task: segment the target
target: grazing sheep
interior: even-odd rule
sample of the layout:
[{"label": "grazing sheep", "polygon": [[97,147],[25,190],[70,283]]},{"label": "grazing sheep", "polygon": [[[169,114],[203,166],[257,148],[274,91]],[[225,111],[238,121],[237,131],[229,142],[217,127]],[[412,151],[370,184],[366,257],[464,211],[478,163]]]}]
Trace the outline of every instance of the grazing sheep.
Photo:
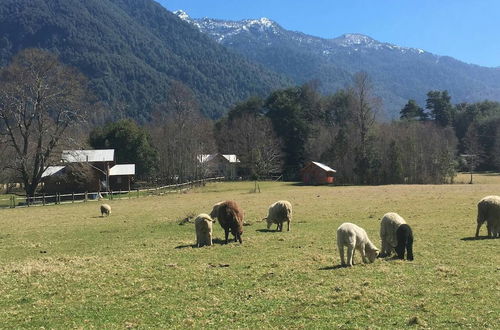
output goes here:
[{"label": "grazing sheep", "polygon": [[480,228],[485,221],[487,225],[488,237],[495,237],[500,236],[500,196],[487,196],[480,200],[478,204],[477,227],[476,231],[475,236],[478,237]]},{"label": "grazing sheep", "polygon": [[262,220],[267,220],[267,229],[271,228],[272,224],[277,224],[277,231],[282,231],[284,222],[287,222],[287,231],[290,231],[290,225],[292,218],[292,206],[290,202],[283,200],[282,201],[278,201],[270,205],[268,212],[268,216]]},{"label": "grazing sheep", "polygon": [[[349,223],[343,223],[337,230],[337,243],[339,250],[341,261],[341,265],[344,266],[352,267],[354,256],[354,249],[358,249],[361,254],[363,262],[368,263],[374,262],[380,252],[369,239],[365,230],[355,224]],[[348,246],[347,257],[347,265],[344,258],[344,246]]]},{"label": "grazing sheep", "polygon": [[243,211],[239,207],[234,201],[226,201],[215,204],[212,211],[209,215],[213,218],[217,218],[221,226],[225,232],[225,242],[227,245],[228,241],[229,232],[231,232],[235,238],[235,241],[239,241],[241,245],[242,241],[241,236],[243,232]]},{"label": "grazing sheep", "polygon": [[397,245],[395,249],[399,259],[404,259],[405,251],[406,248],[407,260],[413,261],[413,249],[412,251],[413,243],[413,235],[411,227],[407,224],[403,224],[398,227],[396,233],[397,241]]},{"label": "grazing sheep", "polygon": [[210,216],[206,214],[199,214],[194,221],[196,234],[197,247],[201,247],[205,245],[212,246],[212,220]]},{"label": "grazing sheep", "polygon": [[111,213],[111,206],[107,204],[102,204],[100,207],[101,215],[103,217],[105,213],[108,217]]},{"label": "grazing sheep", "polygon": [[407,223],[401,216],[394,212],[390,212],[385,214],[382,218],[380,225],[381,249],[381,256],[390,256],[394,252],[394,248],[397,244],[396,232],[399,226]]}]

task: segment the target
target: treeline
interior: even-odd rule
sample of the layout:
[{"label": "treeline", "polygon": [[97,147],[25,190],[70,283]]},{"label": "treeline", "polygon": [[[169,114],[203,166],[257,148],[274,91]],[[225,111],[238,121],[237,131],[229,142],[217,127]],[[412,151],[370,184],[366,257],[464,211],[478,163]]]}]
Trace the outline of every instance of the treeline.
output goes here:
[{"label": "treeline", "polygon": [[373,87],[366,72],[355,74],[351,85],[331,95],[321,95],[314,83],[274,91],[265,98],[253,97],[234,106],[225,117],[215,122],[203,115],[195,93],[181,82],[171,82],[164,101],[153,108],[150,122],[141,126],[131,119],[122,119],[103,125],[108,120],[106,108],[91,95],[86,78],[73,68],[63,65],[54,54],[36,49],[26,49],[18,54],[8,66],[0,69],[0,179],[5,182],[22,182],[28,196],[33,196],[41,181],[47,166],[59,163],[62,149],[88,148],[115,148],[117,163],[135,163],[138,179],[154,182],[184,181],[204,177],[208,174],[200,156],[217,152],[237,155],[241,162],[240,176],[253,179],[281,175],[288,180],[298,180],[301,168],[310,160],[321,161],[337,169],[337,182],[344,184],[443,183],[452,181],[457,168],[467,169],[498,170],[500,145],[500,103],[490,102],[453,105],[447,91],[429,91],[424,109],[411,99],[401,111],[401,120],[388,123],[379,122],[376,115],[383,105],[373,93]]},{"label": "treeline", "polygon": [[[373,88],[367,73],[357,73],[349,87],[326,96],[319,93],[314,83],[274,91],[267,98],[253,97],[232,107],[226,116],[215,122],[207,119],[202,115],[196,97],[188,87],[177,81],[170,89],[166,101],[155,109],[153,122],[142,128],[128,119],[91,132],[91,145],[96,148],[111,147],[118,149],[133,146],[142,146],[135,153],[128,150],[126,155],[138,154],[136,159],[120,159],[121,152],[117,152],[118,162],[137,162],[138,175],[144,179],[166,182],[198,178],[206,174],[199,162],[199,155],[217,152],[237,155],[241,161],[241,173],[243,177],[255,179],[282,174],[286,180],[297,180],[300,176],[300,170],[309,159],[326,163],[337,170],[336,181],[341,184],[447,183],[452,182],[457,170],[500,170],[500,136],[498,128],[500,121],[500,103],[486,101],[478,103],[453,105],[447,91],[429,91],[425,109],[412,100],[402,109],[400,121],[380,122],[377,115],[383,104],[373,93]],[[129,137],[137,135],[140,142],[132,143],[125,138],[116,139],[117,144],[110,143],[117,125],[131,132],[122,134]],[[132,133],[136,129],[143,130],[141,134]]]}]

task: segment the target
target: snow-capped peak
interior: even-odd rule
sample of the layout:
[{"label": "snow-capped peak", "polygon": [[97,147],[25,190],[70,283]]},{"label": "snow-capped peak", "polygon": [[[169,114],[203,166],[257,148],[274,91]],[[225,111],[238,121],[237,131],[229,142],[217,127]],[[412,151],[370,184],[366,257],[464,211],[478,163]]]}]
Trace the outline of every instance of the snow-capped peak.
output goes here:
[{"label": "snow-capped peak", "polygon": [[375,42],[375,40],[365,35],[361,34],[349,33],[350,34],[345,34],[343,35],[339,38],[337,39],[341,39],[342,43],[349,45],[354,45],[369,44]]},{"label": "snow-capped peak", "polygon": [[249,25],[260,25],[268,28],[273,26],[274,24],[275,23],[271,20],[265,17],[261,17],[263,18],[252,20],[248,20],[247,23]]},{"label": "snow-capped peak", "polygon": [[185,21],[190,21],[190,17],[185,11],[181,10],[177,10],[172,13],[175,14],[177,16],[181,19]]}]

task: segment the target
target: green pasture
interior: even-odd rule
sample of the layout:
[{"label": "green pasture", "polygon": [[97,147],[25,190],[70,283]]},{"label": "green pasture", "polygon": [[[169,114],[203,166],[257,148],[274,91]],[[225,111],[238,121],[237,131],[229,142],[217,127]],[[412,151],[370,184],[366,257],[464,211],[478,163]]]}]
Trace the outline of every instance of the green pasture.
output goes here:
[{"label": "green pasture", "polygon": [[[478,184],[372,186],[368,187],[304,186],[291,183],[260,183],[261,193],[252,193],[254,182],[214,183],[188,192],[132,199],[105,201],[112,206],[112,216],[101,218],[97,202],[0,210],[0,328],[228,328],[276,328],[280,329],[299,328],[376,328],[387,329],[411,327],[436,328],[498,328],[500,312],[500,239],[473,239],[477,201],[487,195],[500,194],[500,177],[496,175],[476,176]],[[379,259],[373,264],[360,264],[359,253],[354,268],[340,268],[336,240],[336,229],[342,222],[353,222],[364,228],[375,245],[380,246],[379,219],[388,211],[399,212],[412,227],[415,237],[413,262]],[[194,249],[195,236],[193,223],[178,224],[188,216],[210,211],[213,203],[228,199],[236,200],[245,211],[243,243],[220,244],[224,234],[218,223],[214,224],[215,246]],[[262,218],[266,216],[268,204],[280,199],[288,199],[294,206],[294,215],[291,232],[266,231]]]}]

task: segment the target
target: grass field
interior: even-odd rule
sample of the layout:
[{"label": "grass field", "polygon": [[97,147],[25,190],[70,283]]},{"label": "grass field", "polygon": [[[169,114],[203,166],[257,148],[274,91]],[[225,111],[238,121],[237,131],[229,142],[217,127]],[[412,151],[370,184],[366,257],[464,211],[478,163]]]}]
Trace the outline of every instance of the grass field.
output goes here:
[{"label": "grass field", "polygon": [[[261,183],[261,193],[250,193],[254,183],[248,182],[211,184],[187,193],[110,202],[114,213],[108,218],[100,218],[98,203],[94,203],[0,210],[0,328],[279,328],[402,328],[410,326],[434,328],[498,328],[500,312],[500,239],[472,239],[475,229],[476,203],[483,196],[500,193],[500,176],[477,177],[479,184],[354,187],[313,187],[282,183]],[[353,222],[365,228],[372,241],[380,248],[379,219],[389,210],[400,213],[414,229],[414,262],[380,259],[369,265],[360,264],[359,253],[354,268],[340,268],[335,233],[341,222]],[[216,244],[212,247],[194,248],[194,225],[178,225],[187,215],[210,211],[212,204],[225,199],[235,199],[244,210],[248,226],[244,226],[243,243],[219,244],[224,234],[218,223],[214,225]],[[260,219],[266,215],[268,205],[279,199],[288,199],[295,206],[291,232],[268,232]]]}]

